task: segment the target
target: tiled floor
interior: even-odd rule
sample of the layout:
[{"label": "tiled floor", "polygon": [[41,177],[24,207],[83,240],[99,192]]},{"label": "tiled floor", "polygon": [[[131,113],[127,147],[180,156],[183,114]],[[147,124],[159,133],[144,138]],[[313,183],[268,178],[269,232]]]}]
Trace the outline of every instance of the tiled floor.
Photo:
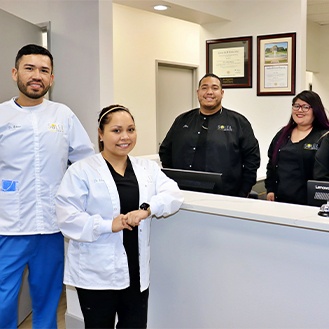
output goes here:
[{"label": "tiled floor", "polygon": [[[59,305],[58,309],[57,316],[58,329],[64,329],[66,328],[65,323],[66,302],[66,298],[65,289],[64,287],[63,291]],[[32,327],[32,314],[31,314],[23,321],[19,327],[19,329],[31,329]]]}]

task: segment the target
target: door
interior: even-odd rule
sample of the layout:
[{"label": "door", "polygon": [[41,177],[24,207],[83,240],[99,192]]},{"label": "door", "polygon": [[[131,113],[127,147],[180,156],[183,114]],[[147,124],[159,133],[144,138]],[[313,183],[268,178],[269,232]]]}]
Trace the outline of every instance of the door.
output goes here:
[{"label": "door", "polygon": [[18,51],[24,45],[31,43],[42,45],[42,28],[0,9],[0,47],[1,51],[0,80],[0,103],[5,101],[17,95],[17,87],[11,76],[11,70],[15,64],[15,58]]},{"label": "door", "polygon": [[162,63],[158,62],[157,79],[157,96],[156,94],[157,102],[156,114],[157,130],[157,149],[165,137],[174,120],[178,115],[191,109],[197,106],[197,98],[196,91],[197,87],[196,74],[196,67],[166,63]]},{"label": "door", "polygon": [[[12,80],[11,73],[12,68],[15,66],[15,58],[19,49],[25,45],[31,43],[42,45],[43,44],[42,37],[42,28],[0,9],[0,47],[1,51],[0,80],[0,103],[8,100],[18,94],[16,83]],[[31,302],[29,292],[28,282],[27,281],[28,273],[27,268],[24,273],[22,285],[19,298],[19,306],[18,323],[21,323],[31,312]]]}]

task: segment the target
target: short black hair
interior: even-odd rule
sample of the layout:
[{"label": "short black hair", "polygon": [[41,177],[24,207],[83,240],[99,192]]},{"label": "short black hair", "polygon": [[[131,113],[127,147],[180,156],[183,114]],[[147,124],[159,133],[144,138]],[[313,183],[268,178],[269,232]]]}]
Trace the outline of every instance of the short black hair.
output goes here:
[{"label": "short black hair", "polygon": [[222,82],[221,78],[219,78],[216,74],[210,73],[205,74],[201,79],[200,79],[198,87],[200,87],[203,79],[208,78],[206,77],[210,77],[218,79],[220,83],[220,87],[222,88]]},{"label": "short black hair", "polygon": [[21,60],[22,56],[26,55],[30,55],[32,54],[48,56],[50,58],[51,64],[51,71],[53,71],[53,57],[49,50],[41,46],[34,44],[30,44],[26,45],[19,50],[16,56],[15,63],[15,68],[18,69],[20,60]]}]

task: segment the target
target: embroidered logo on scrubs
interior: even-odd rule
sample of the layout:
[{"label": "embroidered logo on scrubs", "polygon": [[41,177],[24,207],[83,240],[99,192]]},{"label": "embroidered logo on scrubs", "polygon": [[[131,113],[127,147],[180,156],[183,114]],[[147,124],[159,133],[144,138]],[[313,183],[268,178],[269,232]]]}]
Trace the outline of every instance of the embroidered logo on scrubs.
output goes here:
[{"label": "embroidered logo on scrubs", "polygon": [[17,190],[17,181],[11,180],[2,180],[1,189],[4,192],[12,192]]},{"label": "embroidered logo on scrubs", "polygon": [[63,125],[54,123],[49,123],[48,126],[48,130],[52,132],[64,132],[64,128]]},{"label": "embroidered logo on scrubs", "polygon": [[309,143],[305,143],[304,145],[304,149],[307,150],[318,150],[319,146],[317,143],[312,143],[314,144]]},{"label": "embroidered logo on scrubs", "polygon": [[9,131],[10,130],[14,130],[22,128],[21,127],[21,125],[15,124],[13,124],[9,123],[8,126]]},{"label": "embroidered logo on scrubs", "polygon": [[226,131],[233,131],[232,126],[228,125],[224,126],[226,125],[218,125],[217,130]]}]

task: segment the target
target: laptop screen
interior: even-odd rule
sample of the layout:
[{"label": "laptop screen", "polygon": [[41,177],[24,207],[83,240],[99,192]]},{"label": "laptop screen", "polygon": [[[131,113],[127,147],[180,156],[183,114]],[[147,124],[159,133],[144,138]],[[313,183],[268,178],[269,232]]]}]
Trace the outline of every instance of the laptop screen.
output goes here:
[{"label": "laptop screen", "polygon": [[307,191],[308,205],[313,206],[317,206],[319,207],[324,204],[329,200],[329,182],[325,181],[309,180],[307,183]]}]

